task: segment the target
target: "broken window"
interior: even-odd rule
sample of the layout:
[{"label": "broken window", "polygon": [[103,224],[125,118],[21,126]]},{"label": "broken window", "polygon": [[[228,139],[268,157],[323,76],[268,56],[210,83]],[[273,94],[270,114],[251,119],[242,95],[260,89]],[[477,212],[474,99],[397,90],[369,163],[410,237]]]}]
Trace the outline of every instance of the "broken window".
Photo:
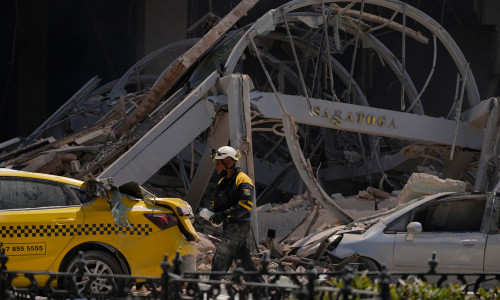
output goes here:
[{"label": "broken window", "polygon": [[407,213],[397,219],[387,226],[385,230],[384,229],[384,233],[389,234],[393,234],[397,232],[406,232],[406,226],[408,225],[410,218],[410,213]]},{"label": "broken window", "polygon": [[63,189],[62,186],[48,183],[41,180],[35,180],[7,178],[2,178],[0,181],[0,209],[8,209],[31,208],[45,207],[60,206],[77,205],[79,204],[75,197],[70,194]]},{"label": "broken window", "polygon": [[70,190],[73,192],[80,202],[81,203],[83,204],[91,202],[92,198],[84,189],[74,187],[70,187]]},{"label": "broken window", "polygon": [[466,200],[441,202],[416,211],[413,221],[420,222],[424,232],[431,232],[435,231],[446,232],[479,232],[481,227],[482,220],[486,202],[484,198],[480,200]]}]

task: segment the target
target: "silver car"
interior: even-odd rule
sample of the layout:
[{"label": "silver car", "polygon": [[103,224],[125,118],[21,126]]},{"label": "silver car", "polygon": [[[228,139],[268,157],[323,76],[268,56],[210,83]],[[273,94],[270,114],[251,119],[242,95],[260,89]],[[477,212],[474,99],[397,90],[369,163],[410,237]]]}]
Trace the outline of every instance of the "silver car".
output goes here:
[{"label": "silver car", "polygon": [[383,264],[390,271],[427,272],[429,268],[428,261],[435,250],[439,263],[436,272],[445,273],[463,272],[478,273],[500,273],[500,231],[498,227],[500,212],[500,202],[496,193],[442,193],[414,199],[391,210],[374,216],[358,219],[349,224],[335,227],[306,237],[293,245],[289,253],[304,257],[312,257],[316,259],[324,259],[328,257],[330,261],[339,262],[356,253],[360,256],[358,261],[362,269],[379,270]]}]

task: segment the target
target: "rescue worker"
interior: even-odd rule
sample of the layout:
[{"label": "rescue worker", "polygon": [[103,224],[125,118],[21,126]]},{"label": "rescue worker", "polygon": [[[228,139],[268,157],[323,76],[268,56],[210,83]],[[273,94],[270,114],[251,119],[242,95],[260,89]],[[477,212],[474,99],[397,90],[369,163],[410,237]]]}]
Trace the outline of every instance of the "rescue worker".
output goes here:
[{"label": "rescue worker", "polygon": [[[254,191],[253,181],[246,174],[236,167],[236,161],[241,157],[240,152],[229,146],[223,146],[216,151],[212,150],[212,158],[215,162],[216,171],[220,178],[210,208],[214,215],[210,217],[210,222],[217,225],[222,223],[223,229],[221,241],[217,247],[212,262],[212,271],[220,271],[227,272],[234,261],[241,260],[242,266],[246,271],[259,271],[251,257],[250,251],[247,242],[250,232],[250,221],[252,204],[252,198]],[[247,276],[245,280],[257,282],[264,282],[263,276],[259,275]],[[220,276],[212,274],[209,279],[219,279]]]}]

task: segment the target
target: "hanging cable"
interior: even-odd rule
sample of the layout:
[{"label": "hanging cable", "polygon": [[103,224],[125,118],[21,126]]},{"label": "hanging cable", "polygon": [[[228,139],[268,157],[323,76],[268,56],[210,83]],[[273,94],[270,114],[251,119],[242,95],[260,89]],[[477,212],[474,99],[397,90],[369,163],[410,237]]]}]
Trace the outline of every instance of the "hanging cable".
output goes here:
[{"label": "hanging cable", "polygon": [[304,94],[306,98],[308,105],[309,113],[312,117],[317,115],[314,111],[311,104],[306,85],[298,59],[293,41],[291,35],[289,28],[289,26],[283,9],[281,12],[283,20],[285,24],[287,34],[289,42],[293,55],[296,66],[298,71]]},{"label": "hanging cable", "polygon": [[461,78],[460,77],[460,72],[457,73],[456,84],[456,88],[455,92],[454,101],[452,106],[448,114],[446,119],[448,119],[449,120],[455,108],[456,104],[458,100],[458,94],[460,83]]},{"label": "hanging cable", "polygon": [[462,82],[461,92],[458,104],[457,103],[456,114],[456,125],[450,155],[449,160],[452,160],[453,158],[456,142],[457,135],[460,119],[461,110],[465,88],[467,81],[469,70],[469,64],[467,61],[466,66],[466,68],[464,78]]},{"label": "hanging cable", "polygon": [[413,107],[420,99],[426,88],[430,80],[431,79],[435,69],[437,54],[436,36],[434,33],[433,35],[434,49],[433,58],[433,62],[431,70],[423,87],[422,88],[422,89],[416,98],[410,106],[407,111],[410,111]]},{"label": "hanging cable", "polygon": [[401,65],[402,63],[401,82],[401,111],[405,111],[405,79],[406,81],[405,72],[406,72],[405,67],[405,58],[406,38],[405,40],[406,34],[406,3],[402,3],[403,9],[403,16],[402,43],[402,60]]},{"label": "hanging cable", "polygon": [[366,154],[362,138],[361,133],[357,132],[359,133],[357,133],[361,148],[362,152],[363,159],[366,171],[368,182],[370,183],[370,187],[372,183],[372,178],[370,169],[368,165],[368,162],[366,158]]},{"label": "hanging cable", "polygon": [[[316,61],[312,85],[311,94],[313,98],[315,94],[316,84],[316,80],[318,73],[319,67],[321,60],[321,55],[322,57],[324,42],[325,36],[324,34],[321,36],[320,45],[318,49],[318,53]],[[326,30],[327,26],[327,24],[323,24],[323,32]]]},{"label": "hanging cable", "polygon": [[360,31],[362,21],[362,17],[364,9],[364,6],[365,0],[362,0],[361,4],[360,15],[358,20],[358,24],[356,36],[354,46],[353,55],[351,63],[350,75],[349,79],[347,92],[346,95],[348,101],[346,102],[350,103],[350,95],[352,84],[354,67],[356,59],[357,50]]},{"label": "hanging cable", "polygon": [[324,31],[326,43],[326,57],[328,65],[328,71],[331,92],[333,100],[334,101],[339,102],[339,100],[335,92],[334,84],[333,71],[330,55],[330,48],[328,32],[327,28],[328,28],[329,23],[333,6],[333,2],[329,7],[328,13],[326,17],[325,16],[322,9],[323,23],[327,26]]},{"label": "hanging cable", "polygon": [[271,87],[274,93],[283,113],[288,114],[280,98],[278,93],[266,68],[263,62],[258,49],[255,44],[252,37],[247,37],[250,39],[250,43],[255,53],[262,68]]}]

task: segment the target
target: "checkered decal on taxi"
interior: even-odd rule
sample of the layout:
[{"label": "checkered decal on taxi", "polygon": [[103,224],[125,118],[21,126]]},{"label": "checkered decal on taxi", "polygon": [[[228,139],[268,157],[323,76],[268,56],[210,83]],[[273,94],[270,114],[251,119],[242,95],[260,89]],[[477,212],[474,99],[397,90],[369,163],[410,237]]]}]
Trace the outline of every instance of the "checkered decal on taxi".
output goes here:
[{"label": "checkered decal on taxi", "polygon": [[148,235],[152,232],[152,228],[147,224],[133,224],[129,227],[125,226],[117,226],[109,223],[107,224],[84,224],[72,225],[74,224],[66,225],[35,225],[1,226],[0,235],[2,238],[13,237],[57,237],[62,236],[87,235],[109,235],[113,234],[144,235]]}]

